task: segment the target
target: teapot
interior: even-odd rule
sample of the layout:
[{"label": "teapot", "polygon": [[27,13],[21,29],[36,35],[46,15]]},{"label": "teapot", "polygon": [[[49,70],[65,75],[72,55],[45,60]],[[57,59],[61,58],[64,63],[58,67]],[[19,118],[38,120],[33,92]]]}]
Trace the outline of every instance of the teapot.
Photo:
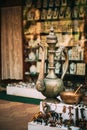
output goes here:
[{"label": "teapot", "polygon": [[47,36],[48,52],[48,61],[49,65],[48,69],[49,69],[47,76],[45,77],[44,71],[45,65],[45,46],[43,46],[43,45],[39,43],[39,45],[42,49],[42,56],[41,67],[40,71],[36,84],[36,89],[39,91],[46,97],[45,101],[50,102],[59,102],[58,98],[57,97],[60,93],[60,92],[64,91],[65,87],[64,86],[63,79],[67,70],[68,66],[68,55],[66,50],[65,47],[62,46],[60,47],[59,48],[61,54],[64,53],[65,59],[65,65],[63,66],[65,66],[62,76],[61,74],[61,78],[57,78],[59,77],[55,74],[55,64],[54,60],[55,54],[55,47],[57,42],[57,38],[54,32],[54,30],[52,26],[50,29],[50,32],[48,36]]}]

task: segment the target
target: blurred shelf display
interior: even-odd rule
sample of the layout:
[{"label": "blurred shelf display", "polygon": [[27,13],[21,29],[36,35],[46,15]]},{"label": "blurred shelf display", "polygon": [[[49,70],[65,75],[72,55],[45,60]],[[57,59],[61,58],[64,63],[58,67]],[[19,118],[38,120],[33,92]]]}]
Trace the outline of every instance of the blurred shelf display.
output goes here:
[{"label": "blurred shelf display", "polygon": [[[85,0],[83,2],[80,0],[75,1],[73,5],[73,3],[72,1],[66,0],[54,0],[56,1],[50,0],[42,0],[44,1],[38,0],[26,0],[24,5],[23,8],[23,22],[24,42],[24,67],[24,77],[28,76],[30,75],[30,71],[35,70],[35,73],[39,73],[40,69],[40,65],[41,61],[42,53],[39,47],[38,48],[38,43],[42,43],[45,47],[46,45],[46,60],[47,60],[47,48],[48,46],[46,42],[46,36],[47,36],[51,26],[53,26],[55,32],[58,39],[58,42],[56,46],[55,61],[55,73],[59,76],[62,74],[64,66],[64,56],[59,54],[58,50],[59,46],[66,46],[69,59],[69,66],[66,74],[67,80],[69,80],[67,75],[72,75],[78,76],[80,80],[81,78],[79,77],[84,77],[82,82],[84,82],[87,69],[86,71],[86,69],[87,67],[84,55],[86,55],[84,51],[84,46],[86,39],[85,41],[84,30],[85,20],[87,9],[87,1]],[[48,62],[46,61],[45,66],[45,73],[47,73],[48,67]]]}]

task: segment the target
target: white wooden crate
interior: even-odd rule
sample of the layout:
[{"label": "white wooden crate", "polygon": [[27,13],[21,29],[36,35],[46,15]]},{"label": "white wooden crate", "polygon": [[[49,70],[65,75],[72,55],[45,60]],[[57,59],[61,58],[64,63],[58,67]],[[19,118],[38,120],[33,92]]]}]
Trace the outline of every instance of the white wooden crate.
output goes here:
[{"label": "white wooden crate", "polygon": [[31,88],[23,87],[25,88],[21,87],[11,87],[7,86],[6,91],[8,95],[20,96],[33,98],[38,99],[45,99],[45,96],[42,95],[41,92],[37,91],[35,88]]}]

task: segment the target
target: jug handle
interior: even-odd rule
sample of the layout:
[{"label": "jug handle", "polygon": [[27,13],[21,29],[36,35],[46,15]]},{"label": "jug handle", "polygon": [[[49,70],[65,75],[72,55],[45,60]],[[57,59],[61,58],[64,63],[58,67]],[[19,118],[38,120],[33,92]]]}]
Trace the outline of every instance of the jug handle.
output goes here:
[{"label": "jug handle", "polygon": [[69,63],[68,52],[67,53],[67,48],[65,49],[63,49],[64,56],[65,58],[65,63],[64,61],[65,66],[64,71],[61,77],[62,81],[67,71]]}]

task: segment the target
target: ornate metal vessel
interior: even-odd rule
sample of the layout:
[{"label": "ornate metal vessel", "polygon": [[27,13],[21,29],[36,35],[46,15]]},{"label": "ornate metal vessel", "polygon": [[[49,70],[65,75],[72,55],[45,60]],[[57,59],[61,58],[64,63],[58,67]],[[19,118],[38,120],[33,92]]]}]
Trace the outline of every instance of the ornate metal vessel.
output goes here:
[{"label": "ornate metal vessel", "polygon": [[36,83],[36,89],[42,93],[46,98],[46,101],[53,102],[57,101],[57,97],[61,91],[62,92],[65,88],[63,83],[63,79],[68,67],[68,57],[64,47],[60,47],[59,50],[60,48],[60,53],[64,52],[65,58],[65,66],[64,71],[61,77],[62,78],[58,78],[56,74],[55,73],[55,64],[54,60],[55,54],[55,49],[57,41],[57,38],[54,32],[54,31],[53,27],[51,27],[49,35],[47,36],[48,52],[48,61],[49,65],[48,70],[49,68],[48,74],[45,78],[44,74],[44,70],[45,58],[45,50],[44,46],[41,45],[42,49],[42,53],[43,51],[42,56],[41,69],[39,70],[41,70],[39,74],[38,79]]}]

